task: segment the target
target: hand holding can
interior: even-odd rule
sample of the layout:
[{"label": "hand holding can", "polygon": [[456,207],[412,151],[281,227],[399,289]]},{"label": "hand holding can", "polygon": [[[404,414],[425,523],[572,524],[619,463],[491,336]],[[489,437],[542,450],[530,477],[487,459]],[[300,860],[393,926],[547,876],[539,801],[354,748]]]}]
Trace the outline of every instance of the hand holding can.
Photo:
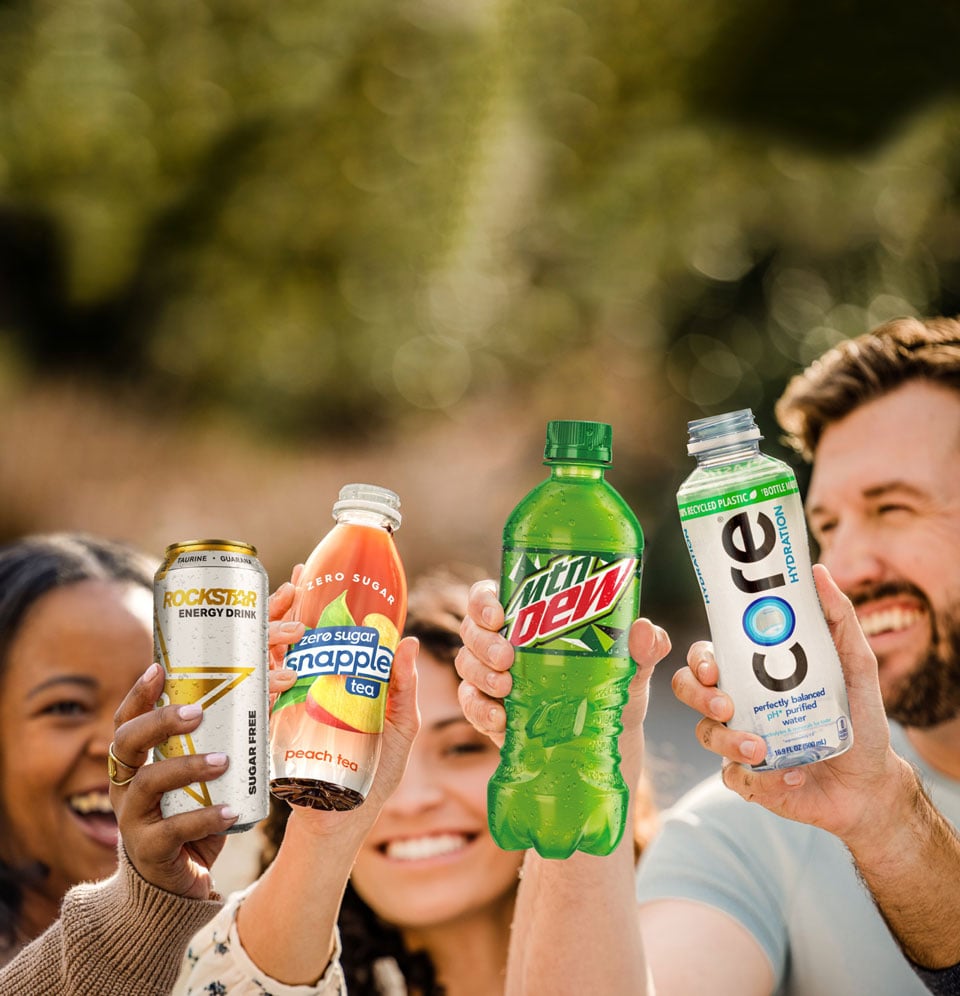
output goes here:
[{"label": "hand holding can", "polygon": [[267,576],[252,545],[236,541],[215,539],[182,542],[170,545],[155,578],[155,652],[167,675],[160,705],[200,704],[204,714],[197,730],[169,738],[153,750],[157,759],[221,751],[231,760],[227,771],[214,782],[197,782],[164,795],[161,806],[164,817],[214,805],[229,805],[240,814],[236,824],[226,832],[241,832],[251,828],[268,814]]}]

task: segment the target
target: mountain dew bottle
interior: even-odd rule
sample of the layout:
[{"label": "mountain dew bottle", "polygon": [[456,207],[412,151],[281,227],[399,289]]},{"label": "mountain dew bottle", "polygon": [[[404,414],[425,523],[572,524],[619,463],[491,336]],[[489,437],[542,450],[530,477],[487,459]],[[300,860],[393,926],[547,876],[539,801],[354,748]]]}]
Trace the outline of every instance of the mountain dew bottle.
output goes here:
[{"label": "mountain dew bottle", "polygon": [[612,428],[606,423],[580,421],[548,422],[544,462],[552,472],[515,507],[504,528],[500,596],[506,613],[505,634],[515,649],[512,690],[506,701],[507,727],[500,763],[487,788],[490,831],[501,849],[533,849],[546,858],[566,858],[576,850],[602,855],[612,852],[624,833],[629,795],[619,769],[621,714],[635,666],[627,649],[628,631],[638,613],[643,544],[642,530],[630,508],[603,477],[611,461]]}]

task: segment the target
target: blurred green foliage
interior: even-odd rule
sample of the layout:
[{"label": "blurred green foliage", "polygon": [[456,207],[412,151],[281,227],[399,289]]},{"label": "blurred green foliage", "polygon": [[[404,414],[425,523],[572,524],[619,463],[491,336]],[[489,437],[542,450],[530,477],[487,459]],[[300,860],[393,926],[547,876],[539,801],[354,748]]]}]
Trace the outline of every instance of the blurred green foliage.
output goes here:
[{"label": "blurred green foliage", "polygon": [[564,356],[600,349],[616,364],[642,363],[668,386],[689,417],[749,405],[766,414],[788,375],[830,344],[896,314],[960,311],[957,13],[926,0],[896,10],[860,2],[684,3],[666,0],[363,0],[332,4],[285,0],[7,0],[0,6],[0,357],[32,374],[77,370],[175,410],[215,411],[275,434],[373,434],[409,410],[451,411],[467,398],[521,387]]}]

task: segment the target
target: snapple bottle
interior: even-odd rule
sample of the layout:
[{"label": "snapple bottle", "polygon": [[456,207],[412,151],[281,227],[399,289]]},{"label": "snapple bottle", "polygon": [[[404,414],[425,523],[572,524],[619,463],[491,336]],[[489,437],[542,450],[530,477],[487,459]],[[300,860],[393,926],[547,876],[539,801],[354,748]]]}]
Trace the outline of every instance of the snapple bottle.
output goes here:
[{"label": "snapple bottle", "polygon": [[286,652],[283,665],[297,672],[297,682],[277,699],[272,711],[270,726],[272,794],[292,804],[326,810],[351,810],[366,798],[379,762],[388,681],[406,614],[406,579],[392,536],[401,523],[399,496],[384,488],[360,483],[343,486],[332,511],[337,524],[320,542],[306,561],[295,596],[294,615],[308,627],[303,638]]},{"label": "snapple bottle", "polygon": [[545,858],[566,858],[576,850],[599,855],[611,853],[624,833],[630,792],[620,773],[618,742],[622,711],[635,665],[627,650],[628,630],[638,614],[643,544],[641,526],[624,500],[603,476],[612,456],[612,428],[607,423],[563,420],[548,422],[544,458],[551,474],[516,505],[503,530],[500,598],[505,609],[505,634],[515,648],[512,689],[506,700],[507,728],[499,766],[488,785],[488,818],[493,839],[504,849],[534,848]]}]

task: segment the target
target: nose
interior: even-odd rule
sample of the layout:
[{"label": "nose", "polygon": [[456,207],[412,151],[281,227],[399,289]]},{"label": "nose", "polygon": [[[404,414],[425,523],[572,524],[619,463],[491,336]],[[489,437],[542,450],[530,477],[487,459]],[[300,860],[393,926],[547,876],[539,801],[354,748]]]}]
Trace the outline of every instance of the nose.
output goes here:
[{"label": "nose", "polygon": [[829,541],[821,549],[820,560],[828,569],[840,588],[849,595],[866,586],[874,585],[884,580],[887,568],[884,559],[882,546],[873,540],[867,530],[855,523],[847,522],[835,526],[830,535]]},{"label": "nose", "polygon": [[87,748],[89,754],[98,759],[106,759],[108,752],[109,746],[113,739],[114,731],[113,710],[103,709],[98,712],[96,721],[92,728]]},{"label": "nose", "polygon": [[443,798],[443,790],[440,780],[436,778],[431,770],[431,765],[422,759],[415,758],[412,753],[405,772],[397,788],[384,805],[384,811],[396,816],[415,815],[440,804]]}]

